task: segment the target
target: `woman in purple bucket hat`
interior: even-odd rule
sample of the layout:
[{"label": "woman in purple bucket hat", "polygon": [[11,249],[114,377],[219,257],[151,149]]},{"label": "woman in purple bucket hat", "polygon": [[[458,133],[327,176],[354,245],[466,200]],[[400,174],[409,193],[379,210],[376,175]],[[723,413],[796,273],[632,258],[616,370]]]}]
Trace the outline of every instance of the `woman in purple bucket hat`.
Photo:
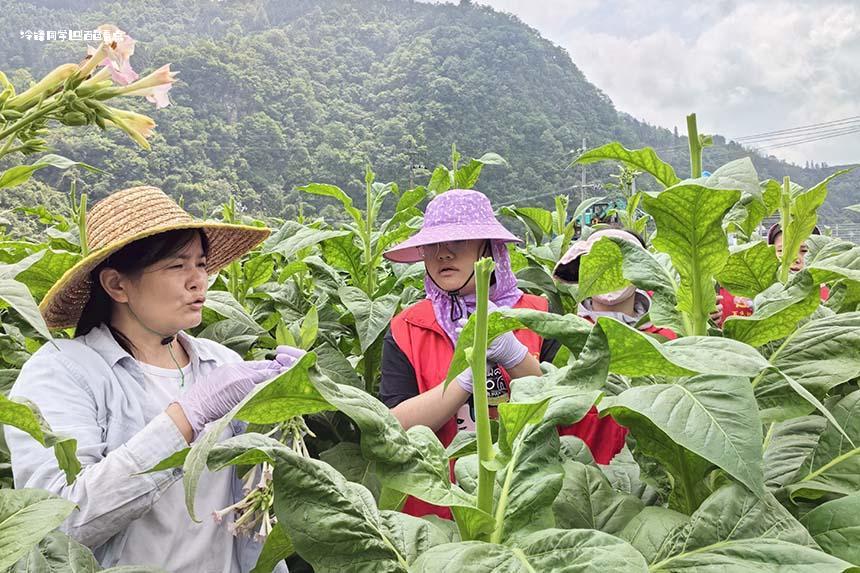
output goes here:
[{"label": "woman in purple bucket hat", "polygon": [[[548,311],[548,302],[544,298],[522,292],[512,271],[507,243],[522,242],[497,221],[488,197],[478,191],[457,189],[438,195],[428,204],[422,228],[417,234],[384,253],[393,262],[411,263],[424,262],[426,299],[407,308],[394,318],[384,339],[380,393],[382,399],[405,428],[423,424],[434,430],[446,447],[460,429],[474,429],[472,406],[473,382],[470,369],[460,375],[445,390],[442,383],[446,376],[460,329],[475,308],[474,262],[485,256],[492,256],[495,262],[489,295],[492,307],[525,308]],[[488,364],[486,385],[493,414],[498,403],[507,401],[511,379],[541,374],[539,361],[551,361],[559,347],[558,341],[546,340],[530,330],[517,330],[498,337],[487,350]],[[415,515],[434,514],[450,518],[448,510],[410,498],[402,511]]]}]

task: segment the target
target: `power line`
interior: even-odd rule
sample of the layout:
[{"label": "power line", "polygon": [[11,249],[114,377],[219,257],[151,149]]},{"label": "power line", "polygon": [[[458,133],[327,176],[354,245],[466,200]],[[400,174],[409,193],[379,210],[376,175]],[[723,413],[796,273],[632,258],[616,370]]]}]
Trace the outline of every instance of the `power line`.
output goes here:
[{"label": "power line", "polygon": [[[757,149],[777,148],[826,139],[856,133],[860,126],[860,116],[852,116],[841,119],[749,135],[726,139]],[[662,152],[688,149],[688,143],[679,145],[654,148],[655,152]]]},{"label": "power line", "polygon": [[753,139],[764,138],[771,136],[794,132],[799,132],[813,130],[823,127],[833,126],[844,123],[856,122],[860,120],[860,116],[853,116],[827,122],[823,122],[790,128],[731,138],[732,140],[740,142]]},{"label": "power line", "polygon": [[825,135],[800,139],[782,143],[771,144],[756,148],[753,148],[759,151],[765,149],[776,149],[786,147],[817,141],[858,133],[860,133],[860,126],[846,130],[840,133],[829,135]]},{"label": "power line", "polygon": [[757,141],[745,141],[740,143],[746,145],[757,145],[761,144],[766,145],[777,144],[782,141],[789,141],[811,137],[827,136],[831,135],[836,136],[846,132],[860,128],[860,122],[849,124],[833,128],[803,133],[798,133],[788,134],[771,138],[768,138]]}]

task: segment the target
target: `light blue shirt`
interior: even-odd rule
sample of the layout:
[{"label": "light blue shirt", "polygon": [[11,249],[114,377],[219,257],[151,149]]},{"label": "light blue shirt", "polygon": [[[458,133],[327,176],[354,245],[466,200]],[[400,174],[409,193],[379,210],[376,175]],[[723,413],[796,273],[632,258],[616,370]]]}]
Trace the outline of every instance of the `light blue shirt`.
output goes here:
[{"label": "light blue shirt", "polygon": [[[77,454],[83,468],[72,485],[68,485],[51,449],[45,448],[22,431],[6,426],[4,432],[11,454],[15,488],[42,488],[75,503],[78,507],[61,526],[62,530],[91,549],[103,567],[112,567],[117,561],[126,542],[145,543],[157,554],[159,543],[155,533],[148,539],[128,539],[129,525],[150,510],[168,488],[183,476],[180,468],[138,475],[187,445],[177,427],[145,387],[145,377],[138,362],[117,343],[106,326],[102,325],[81,337],[43,345],[25,364],[9,395],[29,400],[36,404],[54,432],[77,439]],[[189,355],[194,380],[201,380],[216,366],[243,360],[237,353],[213,341],[195,338],[180,332],[178,338]],[[235,537],[234,553],[243,572],[252,569],[262,547],[248,538]],[[241,481],[233,477],[234,502],[242,498]],[[177,518],[187,511],[184,505],[176,508]],[[241,424],[234,423],[233,432],[241,431]],[[283,562],[275,571],[287,572]]]}]

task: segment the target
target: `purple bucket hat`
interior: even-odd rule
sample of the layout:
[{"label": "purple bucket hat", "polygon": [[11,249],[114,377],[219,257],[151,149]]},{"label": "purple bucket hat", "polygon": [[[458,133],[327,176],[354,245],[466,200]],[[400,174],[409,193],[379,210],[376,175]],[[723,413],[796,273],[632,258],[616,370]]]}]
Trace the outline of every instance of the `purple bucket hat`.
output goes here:
[{"label": "purple bucket hat", "polygon": [[413,263],[424,260],[417,247],[448,241],[478,239],[486,239],[507,242],[523,242],[505,228],[495,217],[490,201],[484,194],[474,190],[454,189],[441,194],[430,201],[427,207],[422,227],[415,235],[385,252],[384,256],[391,261],[405,263]]}]

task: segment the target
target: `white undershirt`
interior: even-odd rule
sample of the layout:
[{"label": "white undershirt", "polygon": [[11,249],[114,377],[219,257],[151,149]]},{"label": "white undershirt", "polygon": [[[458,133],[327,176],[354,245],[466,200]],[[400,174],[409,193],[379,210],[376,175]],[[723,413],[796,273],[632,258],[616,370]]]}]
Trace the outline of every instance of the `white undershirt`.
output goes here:
[{"label": "white undershirt", "polygon": [[[186,509],[183,482],[179,480],[171,484],[149,511],[128,526],[128,535],[117,565],[156,565],[170,572],[239,573],[240,569],[233,555],[233,537],[228,528],[228,518],[218,525],[214,522],[211,513],[232,504],[232,471],[226,470],[214,473],[204,470],[199,482],[195,504],[195,512],[202,523],[193,522]],[[160,407],[165,409],[195,382],[190,364],[181,370],[185,380],[183,389],[179,369],[169,369],[138,362],[146,379],[146,390]]]}]

